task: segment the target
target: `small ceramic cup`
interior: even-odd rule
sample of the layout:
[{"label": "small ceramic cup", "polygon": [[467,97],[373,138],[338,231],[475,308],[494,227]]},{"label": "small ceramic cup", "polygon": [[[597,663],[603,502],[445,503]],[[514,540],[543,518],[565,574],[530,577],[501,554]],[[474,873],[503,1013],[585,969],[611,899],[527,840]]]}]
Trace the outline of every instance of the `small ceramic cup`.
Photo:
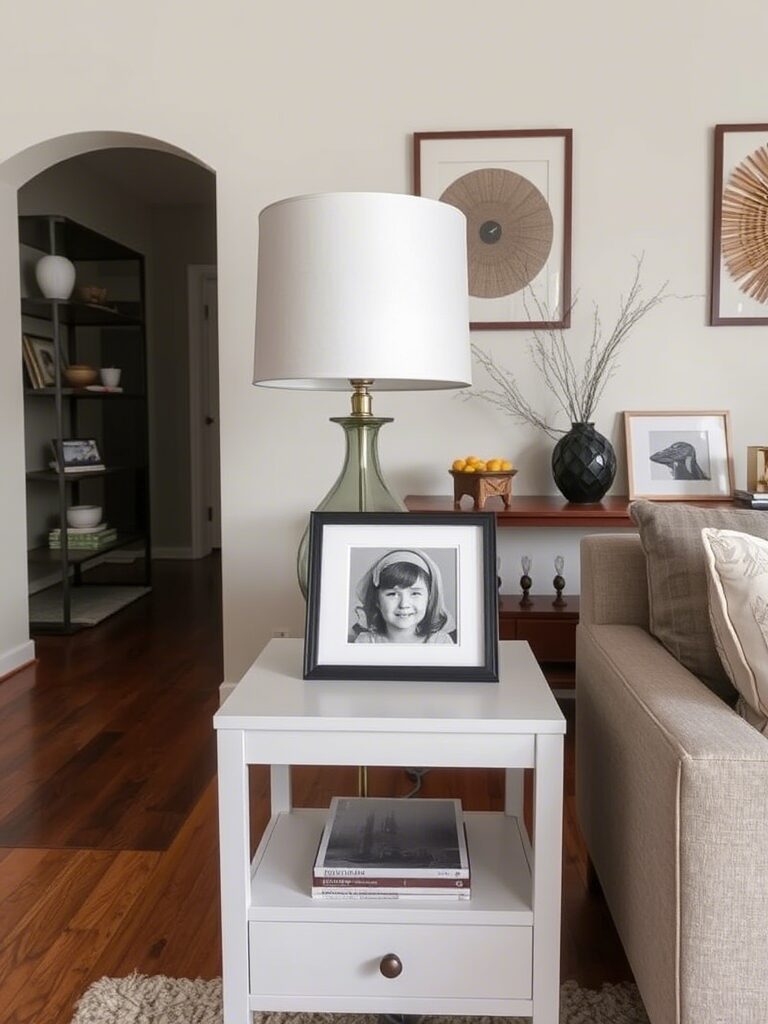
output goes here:
[{"label": "small ceramic cup", "polygon": [[114,367],[100,368],[100,376],[102,384],[107,387],[117,387],[119,384],[121,373],[121,369]]}]

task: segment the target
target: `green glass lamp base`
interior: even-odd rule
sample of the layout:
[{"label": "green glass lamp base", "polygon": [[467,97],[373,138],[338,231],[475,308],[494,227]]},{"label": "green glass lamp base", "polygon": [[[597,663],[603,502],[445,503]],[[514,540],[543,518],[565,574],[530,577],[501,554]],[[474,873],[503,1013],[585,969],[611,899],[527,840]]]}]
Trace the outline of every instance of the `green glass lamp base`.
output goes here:
[{"label": "green glass lamp base", "polygon": [[[396,512],[407,511],[402,501],[392,493],[383,478],[378,457],[378,434],[381,426],[392,421],[390,417],[375,417],[371,415],[352,415],[345,417],[334,417],[330,421],[340,424],[345,433],[346,447],[344,463],[340,474],[333,487],[317,507],[315,511],[366,512]],[[300,588],[306,600],[309,557],[309,526],[307,526],[299,546],[297,561],[297,573]]]}]

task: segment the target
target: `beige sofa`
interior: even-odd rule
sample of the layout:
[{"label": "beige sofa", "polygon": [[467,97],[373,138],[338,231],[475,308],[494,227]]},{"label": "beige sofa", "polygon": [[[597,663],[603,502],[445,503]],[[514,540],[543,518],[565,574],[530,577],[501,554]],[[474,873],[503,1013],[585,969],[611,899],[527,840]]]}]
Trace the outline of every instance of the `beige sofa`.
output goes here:
[{"label": "beige sofa", "polygon": [[577,638],[576,723],[576,788],[578,813],[588,850],[652,1024],[768,1024],[768,742],[661,646],[648,632],[648,600],[645,556],[637,535],[590,536],[582,541],[581,610]]}]

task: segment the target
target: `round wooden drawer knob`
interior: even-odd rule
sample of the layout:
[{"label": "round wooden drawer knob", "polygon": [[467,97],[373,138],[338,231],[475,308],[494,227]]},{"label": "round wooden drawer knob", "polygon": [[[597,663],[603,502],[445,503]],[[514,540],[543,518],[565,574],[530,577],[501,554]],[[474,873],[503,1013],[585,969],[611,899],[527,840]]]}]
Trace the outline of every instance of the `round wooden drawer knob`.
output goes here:
[{"label": "round wooden drawer knob", "polygon": [[389,979],[393,979],[399,976],[402,972],[402,962],[396,954],[390,953],[383,957],[380,963],[380,971],[383,976]]}]

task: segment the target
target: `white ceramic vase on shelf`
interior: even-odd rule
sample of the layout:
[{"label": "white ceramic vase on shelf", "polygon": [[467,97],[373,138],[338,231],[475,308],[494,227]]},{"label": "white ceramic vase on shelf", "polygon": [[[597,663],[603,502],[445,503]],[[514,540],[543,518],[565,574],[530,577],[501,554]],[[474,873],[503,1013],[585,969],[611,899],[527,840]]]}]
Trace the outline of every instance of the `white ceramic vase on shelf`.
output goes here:
[{"label": "white ceramic vase on shelf", "polygon": [[68,299],[74,287],[76,272],[74,264],[63,256],[53,255],[46,255],[39,260],[35,267],[36,279],[42,293],[46,298],[64,300]]}]

